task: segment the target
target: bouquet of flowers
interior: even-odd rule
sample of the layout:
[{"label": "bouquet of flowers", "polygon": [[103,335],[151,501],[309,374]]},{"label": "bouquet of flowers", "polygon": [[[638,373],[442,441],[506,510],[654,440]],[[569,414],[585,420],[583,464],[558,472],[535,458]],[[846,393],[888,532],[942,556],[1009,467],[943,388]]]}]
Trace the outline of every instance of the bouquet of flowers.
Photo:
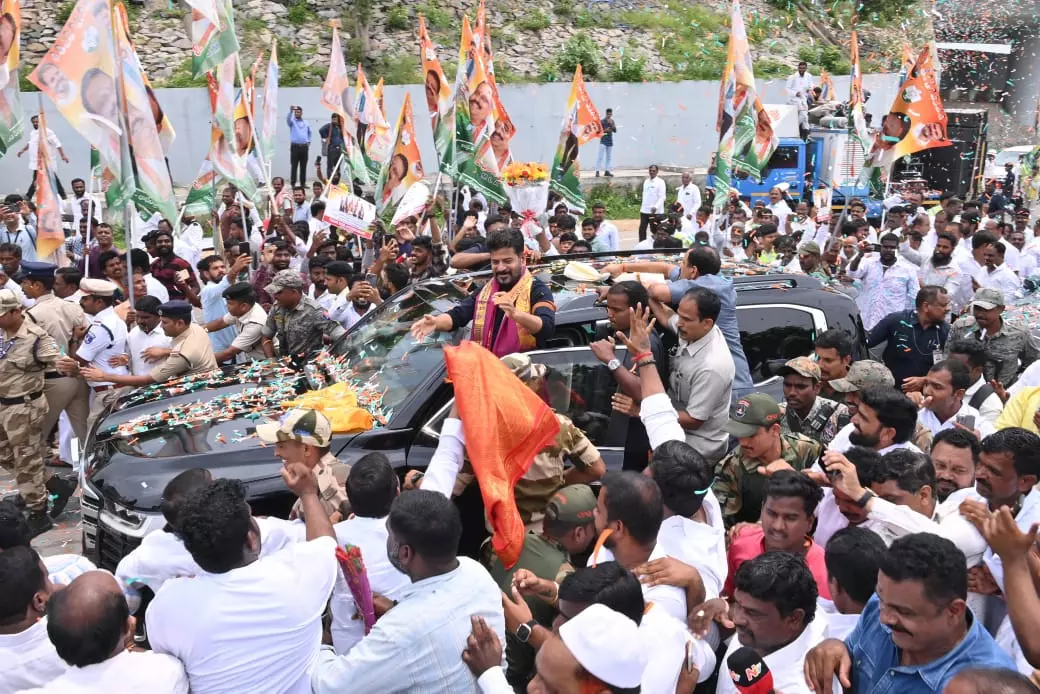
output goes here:
[{"label": "bouquet of flowers", "polygon": [[375,622],[375,613],[373,596],[360,548],[356,545],[346,544],[345,546],[335,548],[336,557],[355,603],[357,611],[363,621],[365,635],[369,633]]},{"label": "bouquet of flowers", "polygon": [[521,230],[528,239],[533,239],[538,230],[536,219],[546,208],[548,202],[549,186],[549,171],[546,165],[534,162],[515,162],[508,165],[500,173],[512,210],[523,217]]}]

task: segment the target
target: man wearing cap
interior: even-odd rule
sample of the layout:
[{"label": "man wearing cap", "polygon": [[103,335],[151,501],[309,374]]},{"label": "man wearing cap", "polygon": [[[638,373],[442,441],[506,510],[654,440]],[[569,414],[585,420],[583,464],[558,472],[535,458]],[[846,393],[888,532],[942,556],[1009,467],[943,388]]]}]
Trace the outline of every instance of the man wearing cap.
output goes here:
[{"label": "man wearing cap", "polygon": [[[45,372],[52,367],[60,354],[57,344],[43,328],[25,318],[20,300],[10,290],[0,290],[0,404],[3,414],[0,418],[0,466],[13,473],[22,499],[29,512],[28,521],[31,535],[35,537],[54,526],[48,514],[48,491],[42,453],[42,435],[41,426],[47,410],[47,402],[44,396]],[[62,507],[75,487],[55,492],[63,494]]]},{"label": "man wearing cap", "polygon": [[264,289],[276,300],[267,317],[267,321],[262,331],[262,349],[269,359],[277,353],[279,357],[307,358],[323,350],[325,338],[331,343],[330,350],[337,355],[344,353],[346,332],[342,326],[328,318],[316,302],[304,295],[302,278],[298,272],[291,270],[281,270]]},{"label": "man wearing cap", "polygon": [[819,365],[810,357],[799,357],[789,361],[776,372],[782,377],[785,402],[779,404],[781,415],[781,434],[800,434],[816,441],[825,446],[830,442],[838,431],[847,424],[851,416],[846,405],[820,396],[821,374]]},{"label": "man wearing cap", "polygon": [[774,461],[782,460],[798,471],[811,467],[822,451],[821,444],[803,435],[782,433],[780,408],[772,396],[764,393],[755,393],[738,399],[731,411],[729,420],[724,426],[725,431],[739,440],[739,448],[728,455],[718,465],[713,490],[722,508],[727,523],[754,522],[758,519],[763,499],[763,489],[767,476],[758,471]]},{"label": "man wearing cap", "polygon": [[926,375],[933,364],[942,359],[950,329],[946,318],[950,310],[951,298],[943,287],[927,285],[921,288],[915,298],[915,310],[890,312],[869,333],[867,345],[870,349],[885,344],[882,360],[892,373],[897,388],[903,388],[908,381],[914,386]]},{"label": "man wearing cap", "polygon": [[1023,326],[1006,321],[1002,317],[1004,306],[1004,295],[999,289],[983,288],[976,291],[969,306],[972,315],[963,316],[952,325],[950,340],[968,339],[981,342],[986,350],[987,363],[984,371],[987,381],[994,380],[1005,386],[1012,383],[1021,369],[1028,367],[1037,357],[1037,350],[1032,344],[1029,333]]},{"label": "man wearing cap", "polygon": [[[332,434],[330,421],[318,410],[295,408],[284,413],[279,420],[257,425],[257,436],[263,441],[274,446],[274,454],[287,466],[297,462],[314,471],[317,479],[319,497],[325,512],[337,522],[350,516],[350,506],[344,486],[351,468],[336,459],[329,451]],[[290,513],[290,519],[303,518],[303,507],[298,500]]]},{"label": "man wearing cap", "polygon": [[[26,295],[35,300],[33,307],[27,310],[25,315],[32,322],[43,328],[54,340],[63,355],[73,353],[78,345],[80,337],[89,324],[80,305],[58,299],[53,293],[56,266],[50,263],[36,262],[23,262],[21,285]],[[45,443],[62,412],[66,413],[75,435],[81,442],[85,441],[87,433],[86,426],[89,409],[89,390],[83,381],[61,374],[55,367],[45,374],[45,394],[47,399],[48,409],[41,426]]]},{"label": "man wearing cap", "polygon": [[[496,554],[492,554],[489,572],[504,594],[511,595],[514,582],[523,590],[534,621],[550,630],[556,613],[552,606],[556,601],[558,584],[576,568],[570,557],[580,555],[588,550],[595,538],[594,510],[596,506],[596,496],[590,487],[584,484],[575,484],[560,488],[546,506],[542,527],[538,530],[529,530],[525,537],[522,551],[516,564],[509,569],[505,568]],[[511,682],[526,683],[533,668],[534,651],[528,643],[533,625],[528,623],[516,633],[506,632],[507,679]],[[541,590],[547,600],[532,594],[532,590]]]},{"label": "man wearing cap", "polygon": [[[894,378],[891,372],[884,364],[871,360],[861,360],[853,363],[845,377],[832,381],[831,386],[842,395],[851,416],[856,414],[862,390],[868,388],[894,388]],[[914,429],[909,442],[892,447],[908,447],[921,451],[930,450],[932,437],[931,432],[919,422]],[[849,438],[855,429],[851,421],[839,430],[826,449],[846,452],[851,445]]]},{"label": "man wearing cap", "polygon": [[[113,359],[127,353],[127,341],[128,333],[126,324],[114,311],[116,286],[109,281],[85,278],[80,283],[80,290],[83,294],[80,304],[85,313],[91,316],[91,325],[73,357],[62,357],[59,361],[59,369],[66,373],[79,374],[81,368],[91,367],[100,372],[108,371],[116,375],[126,376],[129,372],[125,366],[111,366]],[[112,381],[87,379],[91,392],[91,407],[87,423],[87,431],[91,429],[98,416],[109,406],[117,402],[122,389]]]},{"label": "man wearing cap", "polygon": [[830,279],[821,262],[821,250],[817,242],[809,241],[798,247],[798,265],[802,273],[820,280],[827,283]]},{"label": "man wearing cap", "polygon": [[200,292],[200,288],[192,266],[185,260],[174,254],[172,232],[163,230],[154,233],[155,253],[156,259],[151,266],[151,273],[167,290],[171,300],[188,300],[194,305],[201,306],[198,296]]},{"label": "man wearing cap", "polygon": [[252,285],[247,282],[238,282],[224,289],[222,295],[227,305],[227,313],[222,317],[206,324],[205,328],[211,332],[234,325],[238,334],[227,349],[215,354],[216,360],[221,363],[237,357],[239,362],[261,361],[266,358],[262,346],[262,332],[267,320],[267,313],[257,301]]},{"label": "man wearing cap", "polygon": [[172,340],[167,358],[146,374],[112,374],[95,367],[81,368],[82,375],[89,380],[108,380],[120,386],[141,386],[165,382],[181,376],[204,374],[218,368],[207,332],[204,328],[191,322],[192,305],[185,301],[171,301],[159,306],[157,310],[162,322],[163,330]]}]

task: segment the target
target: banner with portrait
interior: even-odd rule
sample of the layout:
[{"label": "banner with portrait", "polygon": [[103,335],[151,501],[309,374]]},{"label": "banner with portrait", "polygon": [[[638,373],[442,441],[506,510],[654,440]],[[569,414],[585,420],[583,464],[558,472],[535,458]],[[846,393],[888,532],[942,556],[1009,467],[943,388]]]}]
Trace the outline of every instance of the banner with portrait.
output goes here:
[{"label": "banner with portrait", "polygon": [[353,194],[347,186],[331,186],[328,192],[328,200],[322,221],[365,239],[372,239],[372,233],[370,227],[376,216],[376,206],[364,199]]},{"label": "banner with portrait", "polygon": [[[238,140],[235,115],[235,64],[236,56],[229,56],[221,65],[216,74],[210,73],[208,77],[211,105],[214,116],[211,132],[211,146],[209,156],[217,173],[231,184],[235,185],[246,198],[254,202],[257,192],[256,182],[250,174],[245,157],[239,153],[241,148]],[[248,147],[249,137],[248,132],[243,132],[244,144]]]},{"label": "banner with portrait", "polygon": [[390,125],[386,120],[380,107],[378,99],[367,79],[360,63],[357,69],[357,79],[355,92],[354,111],[357,122],[356,139],[361,149],[366,166],[371,176],[377,178],[392,144],[392,135]]},{"label": "banner with portrait", "polygon": [[561,195],[571,207],[584,213],[585,205],[580,180],[579,148],[591,140],[598,138],[603,134],[602,121],[587,91],[583,78],[582,68],[580,63],[575,70],[560,133],[560,139],[556,149],[550,176],[550,189]]},{"label": "banner with portrait", "polygon": [[491,146],[491,136],[495,131],[494,94],[484,64],[484,58],[479,39],[474,36],[467,17],[463,17],[463,24],[455,86],[455,123],[456,127],[454,161],[454,175],[457,181],[470,186],[481,193],[488,199],[500,203],[506,203],[507,197],[499,176],[497,160]]},{"label": "banner with portrait", "polygon": [[188,191],[182,212],[183,216],[208,216],[216,207],[216,189],[218,185],[218,177],[208,154],[200,168],[199,172]]},{"label": "banner with portrait", "polygon": [[492,91],[495,114],[495,126],[491,136],[491,144],[499,171],[507,165],[512,159],[510,148],[510,141],[517,131],[501,101],[494,69],[493,53],[490,38],[490,32],[486,17],[485,0],[480,0],[477,12],[477,19],[475,31],[475,37],[479,40],[485,63],[485,68]]},{"label": "banner with portrait", "polygon": [[424,174],[417,140],[415,136],[413,112],[410,99],[410,95],[406,94],[396,125],[394,136],[394,144],[391,154],[382,166],[376,185],[376,202],[378,213],[390,218],[411,185],[423,179]]},{"label": "banner with portrait", "polygon": [[192,11],[192,73],[196,80],[223,62],[226,58],[239,51],[239,45],[234,28],[232,0],[186,0]]},{"label": "banner with portrait", "polygon": [[124,167],[125,149],[123,145],[118,100],[115,87],[116,55],[113,43],[112,15],[108,0],[79,0],[50,48],[28,79],[51,99],[68,122],[90,145],[98,149],[104,178],[107,182],[106,199],[109,208],[122,208],[130,201],[134,188],[132,168]]},{"label": "banner with portrait", "polygon": [[453,177],[455,134],[455,103],[452,97],[452,89],[446,78],[436,53],[434,45],[428,33],[422,16],[419,16],[419,27],[420,54],[424,78],[424,90],[433,134],[434,146],[438,159],[439,170],[446,175]]},{"label": "banner with portrait", "polygon": [[930,49],[925,47],[907,74],[888,113],[883,118],[874,139],[867,161],[867,167],[887,167],[901,157],[928,149],[952,145],[947,138],[947,116],[936,84]]},{"label": "banner with portrait", "polygon": [[[58,194],[52,164],[53,160],[48,151],[47,137],[42,135],[38,138],[36,180],[36,196],[37,232],[36,245],[37,257],[43,261],[60,249],[65,244],[65,236],[62,224],[62,209],[61,198]],[[39,114],[39,127],[41,133],[46,133],[46,118],[42,108]]]},{"label": "banner with portrait", "polygon": [[0,5],[0,156],[22,139],[24,132],[24,120],[21,100],[19,78],[21,17],[20,0],[1,0]]}]

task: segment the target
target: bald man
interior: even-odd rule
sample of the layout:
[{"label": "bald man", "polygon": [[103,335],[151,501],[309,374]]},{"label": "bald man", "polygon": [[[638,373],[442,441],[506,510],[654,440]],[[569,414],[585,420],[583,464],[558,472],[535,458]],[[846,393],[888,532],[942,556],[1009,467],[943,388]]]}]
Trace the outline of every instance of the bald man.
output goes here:
[{"label": "bald man", "polygon": [[951,680],[943,690],[943,694],[1037,694],[1040,690],[1025,676],[1013,670],[982,668],[975,668],[962,671]]},{"label": "bald man", "polygon": [[150,652],[132,652],[132,648],[135,620],[129,613],[126,600],[118,583],[112,575],[103,571],[91,571],[81,575],[49,599],[47,610],[47,633],[57,653],[72,669],[40,688],[29,690],[32,694],[68,694],[91,691],[105,692],[138,691],[153,694],[188,694],[188,680],[181,663],[171,656]]}]

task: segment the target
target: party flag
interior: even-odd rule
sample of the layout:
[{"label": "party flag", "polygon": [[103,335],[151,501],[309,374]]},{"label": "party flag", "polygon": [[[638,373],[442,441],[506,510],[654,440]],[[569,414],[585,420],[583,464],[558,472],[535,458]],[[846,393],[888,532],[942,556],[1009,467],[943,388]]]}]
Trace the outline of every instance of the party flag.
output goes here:
[{"label": "party flag", "polygon": [[825,70],[821,70],[820,81],[820,86],[821,90],[820,99],[821,102],[829,102],[835,98],[835,89],[831,75]]},{"label": "party flag", "polygon": [[276,134],[279,116],[277,99],[278,95],[279,67],[277,57],[277,39],[272,39],[271,55],[265,79],[262,118],[259,135],[260,141],[260,148],[265,160],[269,162],[273,160],[275,154]]},{"label": "party flag", "polygon": [[861,62],[860,64],[857,32],[853,30],[851,36],[851,43],[850,47],[852,70],[850,85],[849,108],[852,117],[849,123],[850,127],[850,136],[859,141],[865,153],[869,148],[869,133],[866,123],[864,111],[864,105],[865,101],[862,84]]},{"label": "party flag", "polygon": [[874,167],[886,167],[900,157],[933,148],[948,146],[952,144],[947,138],[947,118],[935,79],[930,49],[925,46],[901,86],[888,114],[883,118],[867,160],[868,165]]},{"label": "party flag", "polygon": [[255,181],[249,173],[246,160],[242,153],[242,144],[248,145],[249,135],[247,131],[236,137],[242,129],[240,122],[245,119],[236,113],[235,98],[235,64],[236,56],[231,55],[222,62],[216,76],[211,73],[208,77],[214,119],[211,131],[211,147],[209,156],[217,173],[238,188],[248,199],[253,200],[257,192]]},{"label": "party flag", "polygon": [[909,74],[915,63],[915,59],[910,43],[904,42],[902,48],[902,53],[899,78],[900,85],[904,82]]},{"label": "party flag", "polygon": [[550,189],[558,193],[573,207],[583,212],[586,207],[580,184],[580,168],[578,157],[580,146],[593,139],[599,138],[603,132],[601,119],[586,89],[580,63],[575,70],[560,133],[560,139],[554,157],[550,178]]},{"label": "party flag", "polygon": [[390,157],[382,165],[376,185],[376,197],[377,209],[380,214],[391,216],[410,186],[423,178],[424,174],[414,127],[414,122],[410,96],[406,94],[397,122],[394,137],[394,145]]},{"label": "party flag", "polygon": [[512,159],[509,143],[517,131],[501,101],[494,70],[493,55],[490,39],[490,32],[486,18],[485,0],[480,0],[477,13],[477,24],[474,34],[479,41],[485,64],[485,68],[492,91],[495,110],[495,127],[491,135],[491,144],[499,170],[505,167]]},{"label": "party flag", "polygon": [[748,40],[738,0],[733,0],[731,12],[731,31],[728,47],[728,56],[720,86],[720,102],[717,129],[720,134],[719,146],[715,159],[716,191],[715,206],[718,211],[727,204],[731,171],[742,171],[756,178],[760,177],[778,143],[771,121],[757,94]]},{"label": "party flag", "polygon": [[455,399],[466,438],[467,455],[478,481],[487,517],[492,529],[492,547],[507,569],[515,565],[523,548],[525,531],[515,500],[515,485],[524,476],[535,456],[554,441],[560,430],[559,422],[550,407],[533,391],[528,388],[492,353],[474,341],[465,340],[458,346],[444,346],[444,352],[448,376],[454,386]]},{"label": "party flag", "polygon": [[192,72],[195,79],[210,71],[239,50],[239,44],[234,30],[232,0],[186,0],[192,10]]},{"label": "party flag", "polygon": [[373,89],[373,93],[379,106],[380,111],[383,115],[384,121],[385,119],[384,86],[384,80],[381,76]]},{"label": "party flag", "polygon": [[446,175],[454,177],[453,169],[455,142],[455,102],[452,98],[452,89],[444,74],[431,39],[426,29],[424,19],[419,16],[419,29],[420,54],[424,76],[425,95],[433,134],[435,150],[438,158],[439,170]]},{"label": "party flag", "polygon": [[357,141],[356,133],[357,129],[350,90],[351,86],[344,59],[337,26],[333,26],[332,48],[329,69],[321,91],[321,104],[340,117],[344,141],[343,162],[347,164],[352,178],[364,183],[372,182],[361,149]]},{"label": "party flag", "polygon": [[357,79],[355,92],[354,111],[357,121],[356,139],[360,146],[366,166],[373,177],[378,177],[392,145],[390,127],[383,114],[376,96],[366,77],[362,67],[359,63],[357,70]]},{"label": "party flag", "polygon": [[457,180],[480,192],[488,199],[503,204],[508,200],[499,177],[499,170],[496,157],[492,148],[491,137],[495,130],[494,95],[490,80],[485,70],[484,58],[479,39],[474,35],[467,17],[463,17],[463,22],[455,89],[455,130],[454,175]]},{"label": "party flag", "polygon": [[216,190],[218,183],[218,177],[208,154],[202,164],[198,174],[188,191],[183,210],[183,216],[207,216],[216,206]]},{"label": "party flag", "polygon": [[[36,179],[36,212],[38,220],[36,245],[37,257],[43,260],[54,253],[66,242],[62,224],[61,203],[52,169],[52,160],[48,151],[47,137],[41,135],[38,139]],[[39,127],[41,133],[46,133],[46,116],[41,108],[39,115]]]},{"label": "party flag", "polygon": [[50,48],[29,78],[40,90],[51,99],[72,127],[91,145],[99,150],[107,203],[110,208],[123,208],[130,200],[134,191],[133,171],[128,159],[127,138],[123,138],[119,102],[115,87],[117,65],[109,0],[79,0]]},{"label": "party flag", "polygon": [[176,202],[159,130],[166,119],[150,91],[136,51],[129,37],[128,19],[122,2],[115,6],[115,35],[120,64],[122,96],[125,107],[125,118],[136,178],[134,201],[137,209],[147,217],[159,211],[165,219],[176,218]]},{"label": "party flag", "polygon": [[[0,61],[0,100],[0,157],[21,139],[24,131],[24,122],[21,101],[19,76],[21,16],[19,0],[1,0],[0,5]],[[6,32],[1,31],[6,27]]]}]

